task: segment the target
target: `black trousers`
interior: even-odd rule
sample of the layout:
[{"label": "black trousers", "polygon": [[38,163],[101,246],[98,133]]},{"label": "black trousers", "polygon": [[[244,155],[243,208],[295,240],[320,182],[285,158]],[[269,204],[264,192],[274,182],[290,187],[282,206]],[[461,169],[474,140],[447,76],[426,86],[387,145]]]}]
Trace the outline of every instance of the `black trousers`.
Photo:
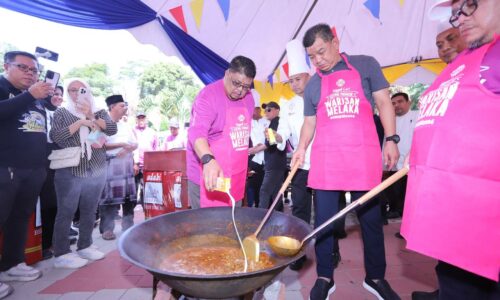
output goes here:
[{"label": "black trousers", "polygon": [[439,261],[436,267],[436,271],[439,283],[439,300],[446,300],[451,299],[456,300],[496,300],[500,299],[500,283],[491,280],[469,272],[441,261]]},{"label": "black trousers", "polygon": [[291,184],[291,190],[293,206],[292,207],[292,212],[293,216],[297,217],[303,220],[309,224],[311,219],[312,193],[311,189],[307,188],[308,170],[298,169],[293,178]]},{"label": "black trousers", "polygon": [[[381,194],[382,199],[389,205],[389,211],[399,213],[401,216],[403,213],[406,191],[407,183],[407,176],[404,176],[386,189]],[[394,171],[386,171],[383,176],[383,181],[397,172]]]},{"label": "black trousers", "polygon": [[[277,170],[265,170],[263,182],[260,190],[259,201],[259,208],[263,208],[268,209],[274,200],[284,180],[284,169],[279,169]],[[274,209],[281,211],[283,210],[283,205],[282,201],[279,201]]]},{"label": "black trousers", "polygon": [[264,177],[264,166],[253,161],[249,161],[249,170],[256,172],[248,178],[247,183],[246,191],[247,199],[247,206],[252,208],[255,204],[255,207],[259,207],[260,198],[259,196]]},{"label": "black trousers", "polygon": [[54,182],[54,178],[55,170],[47,169],[47,175],[40,194],[41,213],[42,223],[42,249],[48,249],[52,246],[52,242],[55,220],[57,213],[57,201]]},{"label": "black trousers", "polygon": [[24,169],[0,167],[0,228],[3,232],[3,242],[2,257],[0,263],[0,271],[4,271],[25,261],[25,248],[29,219],[35,210],[37,201],[46,176],[46,167],[30,169]]},{"label": "black trousers", "polygon": [[[358,218],[360,222],[363,242],[364,264],[367,278],[372,279],[384,279],[386,266],[383,229],[379,203],[378,199],[373,199],[356,210]],[[317,266],[316,268],[318,277],[333,278],[333,258],[332,253],[334,249],[335,238],[333,232],[335,226],[329,226],[322,231],[317,237],[315,247]],[[322,224],[339,211],[339,196],[344,191],[337,191],[315,190],[315,228]],[[352,202],[358,199],[366,192],[351,192]]]}]

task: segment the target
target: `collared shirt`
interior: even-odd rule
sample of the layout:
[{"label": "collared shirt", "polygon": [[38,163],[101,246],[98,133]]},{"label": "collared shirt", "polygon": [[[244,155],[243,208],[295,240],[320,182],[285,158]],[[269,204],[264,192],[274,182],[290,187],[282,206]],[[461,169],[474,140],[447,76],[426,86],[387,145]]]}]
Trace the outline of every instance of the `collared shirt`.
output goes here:
[{"label": "collared shirt", "polygon": [[158,147],[158,141],[157,134],[155,130],[148,127],[142,128],[135,127],[134,130],[137,138],[138,148],[134,152],[134,162],[140,164],[138,165],[143,166],[144,162],[144,151],[156,151]]},{"label": "collared shirt", "polygon": [[[264,131],[266,127],[264,126],[264,122],[261,122],[262,118],[258,120],[256,120],[252,119],[251,128],[251,139],[253,147],[254,147],[260,144],[265,144],[265,138]],[[253,161],[258,164],[263,164],[264,162],[264,150],[255,154],[251,161]]]},{"label": "collared shirt", "polygon": [[[297,149],[299,143],[301,130],[304,120],[304,102],[302,97],[295,95],[292,99],[280,101],[280,120],[277,132],[282,138],[282,143],[277,143],[278,149],[283,150],[286,148],[286,141],[288,140],[293,148],[293,149]],[[299,168],[306,170],[309,170],[310,166],[310,154],[312,142],[307,149],[303,166]]]},{"label": "collared shirt", "polygon": [[396,134],[400,136],[400,142],[397,144],[400,155],[396,168],[399,171],[403,166],[404,161],[407,155],[409,154],[413,137],[413,133],[419,113],[419,111],[415,110],[409,110],[405,115],[396,117]]},{"label": "collared shirt", "polygon": [[162,149],[165,150],[179,149],[183,149],[186,148],[187,141],[187,137],[186,135],[179,132],[176,136],[172,135],[169,135],[165,138]]}]

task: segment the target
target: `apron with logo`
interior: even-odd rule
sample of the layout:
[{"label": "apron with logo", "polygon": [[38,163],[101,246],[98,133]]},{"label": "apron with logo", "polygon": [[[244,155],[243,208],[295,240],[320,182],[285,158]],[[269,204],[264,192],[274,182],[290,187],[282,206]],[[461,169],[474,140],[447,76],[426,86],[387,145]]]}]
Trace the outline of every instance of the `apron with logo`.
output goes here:
[{"label": "apron with logo", "polygon": [[[231,108],[226,102],[226,117],[223,131],[219,139],[210,142],[210,147],[215,157],[223,172],[224,178],[231,178],[231,184],[230,193],[236,201],[240,201],[244,198],[245,186],[247,171],[248,150],[250,133],[251,119],[244,101],[238,101],[237,105],[234,102]],[[200,207],[231,206],[231,202],[229,196],[225,193],[218,191],[214,191],[210,192],[206,190],[204,182],[202,168],[201,169],[200,192]]]},{"label": "apron with logo", "polygon": [[446,68],[421,98],[420,115],[415,128],[410,158],[410,168],[403,220],[401,232],[406,238],[408,248],[479,275],[498,281],[500,268],[500,97],[487,90],[480,82],[479,72],[483,58],[492,42],[471,52],[465,52]]},{"label": "apron with logo", "polygon": [[369,190],[380,183],[382,174],[382,156],[374,122],[371,104],[364,94],[361,81],[361,77],[357,70],[349,63],[346,57],[342,55],[349,69],[338,71],[325,75],[318,71],[321,81],[321,97],[317,108],[315,137],[311,149],[311,165],[308,180],[308,186],[315,189],[326,190],[349,190],[360,191]]}]

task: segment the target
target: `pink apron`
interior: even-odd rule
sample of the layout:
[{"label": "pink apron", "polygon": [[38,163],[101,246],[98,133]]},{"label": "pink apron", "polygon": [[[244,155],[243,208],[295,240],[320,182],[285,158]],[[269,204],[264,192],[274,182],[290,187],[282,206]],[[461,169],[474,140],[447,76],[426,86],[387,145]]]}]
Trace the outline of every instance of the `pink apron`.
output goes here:
[{"label": "pink apron", "polygon": [[485,89],[479,81],[480,63],[491,44],[487,44],[471,52],[464,53],[445,69],[421,98],[420,116],[415,128],[410,159],[410,168],[403,220],[401,232],[407,239],[407,248],[437,259],[498,282],[500,266],[500,97]]},{"label": "pink apron", "polygon": [[[241,201],[244,197],[245,185],[247,173],[248,150],[249,142],[251,118],[244,101],[237,101],[230,104],[226,103],[225,108],[226,115],[224,129],[219,139],[210,142],[210,148],[222,170],[225,178],[231,178],[231,184],[230,193],[236,201]],[[206,190],[201,169],[200,192],[200,207],[231,206],[231,202],[227,194],[222,192],[216,191],[210,192]]]},{"label": "pink apron", "polygon": [[346,57],[342,55],[350,70],[342,70],[325,75],[318,71],[321,81],[321,97],[317,108],[315,137],[311,149],[311,165],[308,180],[308,186],[315,189],[328,190],[336,190],[359,191],[369,190],[380,183],[382,175],[382,156],[374,122],[371,104],[366,98],[363,91],[360,74],[348,61]]}]

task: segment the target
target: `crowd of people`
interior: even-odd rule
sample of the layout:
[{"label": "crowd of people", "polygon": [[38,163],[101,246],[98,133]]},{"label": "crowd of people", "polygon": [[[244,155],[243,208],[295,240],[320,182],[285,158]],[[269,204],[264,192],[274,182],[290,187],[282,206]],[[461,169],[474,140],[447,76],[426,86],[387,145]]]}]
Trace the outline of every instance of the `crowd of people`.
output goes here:
[{"label": "crowd of people", "polygon": [[[500,252],[499,167],[500,139],[493,138],[500,128],[500,85],[499,2],[494,0],[438,0],[430,15],[441,20],[436,41],[439,57],[448,65],[418,100],[401,91],[390,96],[389,86],[376,59],[365,55],[351,55],[339,51],[339,40],[328,24],[318,24],[308,29],[301,40],[291,40],[286,46],[289,69],[289,84],[296,95],[291,99],[261,104],[251,91],[257,68],[250,58],[243,56],[233,58],[222,78],[204,87],[194,101],[187,137],[179,133],[179,121],[170,120],[170,134],[161,144],[156,132],[149,127],[146,114],[138,111],[135,128],[127,124],[127,103],[121,95],[112,95],[105,99],[109,110],[96,108],[90,85],[78,77],[66,80],[66,87],[54,87],[37,79],[40,73],[36,57],[27,52],[15,51],[6,53],[4,59],[5,74],[0,77],[0,165],[0,225],[4,240],[0,265],[0,299],[13,291],[8,281],[32,281],[42,276],[40,271],[23,263],[28,223],[40,195],[43,227],[43,249],[53,253],[55,268],[79,268],[92,261],[103,259],[105,255],[91,245],[97,211],[100,216],[99,230],[105,240],[115,240],[114,222],[121,205],[123,230],[133,226],[134,209],[141,195],[145,151],[186,149],[189,204],[192,209],[231,205],[229,193],[241,207],[245,198],[248,206],[268,209],[275,198],[290,165],[299,167],[291,182],[292,214],[305,222],[318,227],[344,207],[347,192],[353,202],[398,170],[409,167],[409,173],[386,191],[356,210],[362,234],[365,277],[362,286],[379,299],[401,299],[385,278],[386,262],[383,227],[385,217],[402,217],[401,233],[395,235],[407,241],[407,248],[439,260],[436,267],[439,289],[431,292],[414,292],[411,299],[499,299]],[[338,241],[344,228],[332,226],[318,235],[315,244],[316,281],[310,292],[310,300],[325,300],[336,290],[334,275],[340,257]],[[50,152],[76,153],[77,163],[51,168]],[[69,232],[77,208],[79,212],[79,234],[76,252],[70,250]],[[304,256],[289,267],[299,271],[308,258]],[[219,189],[221,178],[231,182],[228,193]],[[317,71],[312,75],[304,59],[306,55]],[[418,102],[418,110],[411,110],[413,100]],[[481,241],[470,243],[470,235]]]}]

